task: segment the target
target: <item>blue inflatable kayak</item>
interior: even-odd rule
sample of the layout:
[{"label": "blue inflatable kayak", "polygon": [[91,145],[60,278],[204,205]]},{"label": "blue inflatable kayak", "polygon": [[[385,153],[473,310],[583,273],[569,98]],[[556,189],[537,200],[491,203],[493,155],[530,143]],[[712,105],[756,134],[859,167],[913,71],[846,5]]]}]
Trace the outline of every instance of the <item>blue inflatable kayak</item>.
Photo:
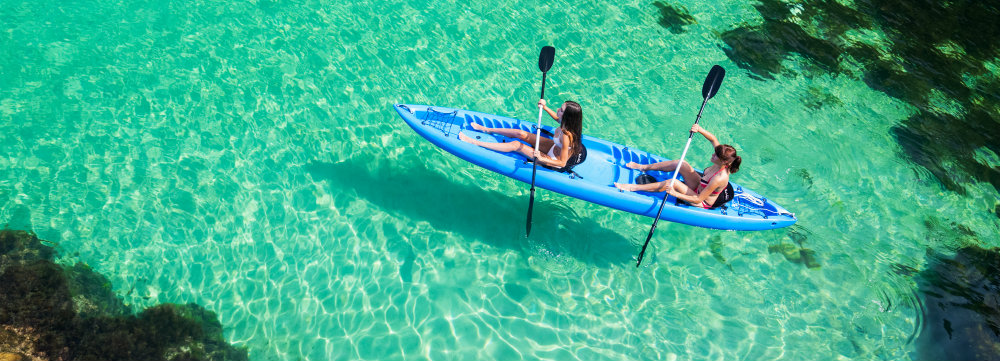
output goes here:
[{"label": "blue inflatable kayak", "polygon": [[[565,173],[538,166],[535,183],[539,187],[608,207],[654,218],[665,193],[621,192],[612,183],[633,183],[642,172],[624,167],[629,161],[647,165],[668,159],[584,134],[582,141],[587,151],[586,159],[572,169],[574,173]],[[515,128],[534,133],[535,124],[517,119],[471,111],[436,106],[397,104],[393,107],[410,127],[433,144],[467,161],[495,172],[527,183],[531,183],[532,163],[519,153],[501,153],[461,141],[458,137],[459,132],[486,142],[517,141],[502,136],[475,131],[469,124],[475,122],[491,128]],[[701,227],[728,230],[766,230],[790,226],[796,222],[795,216],[780,206],[752,191],[733,183],[734,199],[724,206],[714,209],[705,209],[678,202],[670,196],[659,219]],[[669,180],[673,172],[646,172],[658,180]],[[552,127],[542,126],[544,130],[553,131]]]}]

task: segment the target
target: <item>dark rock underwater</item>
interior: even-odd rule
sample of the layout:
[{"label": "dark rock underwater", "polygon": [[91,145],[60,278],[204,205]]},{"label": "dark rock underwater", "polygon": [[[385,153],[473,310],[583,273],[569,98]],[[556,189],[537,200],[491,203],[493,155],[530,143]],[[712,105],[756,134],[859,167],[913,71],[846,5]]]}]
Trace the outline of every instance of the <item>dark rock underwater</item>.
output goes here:
[{"label": "dark rock underwater", "polygon": [[[948,191],[966,195],[965,183],[985,182],[1000,192],[1000,45],[1000,3],[965,0],[943,2],[928,0],[853,1],[850,8],[837,1],[815,0],[798,1],[760,0],[754,5],[764,20],[759,24],[745,24],[720,34],[725,54],[736,64],[749,72],[749,76],[760,81],[772,81],[781,76],[808,76],[831,74],[856,78],[875,90],[914,106],[915,114],[892,127],[892,134],[907,158],[924,169]],[[1000,360],[1000,248],[982,249],[974,233],[962,225],[939,227],[946,232],[964,235],[962,243],[944,248],[956,250],[952,258],[928,249],[925,271],[908,275],[918,284],[923,322],[915,344],[915,360]],[[797,244],[785,243],[769,246],[769,252],[782,254],[790,261],[812,268],[820,266],[793,230],[788,233]],[[683,8],[656,2],[661,15],[660,25],[675,34],[685,31],[682,27],[698,23]],[[819,90],[803,100],[810,110],[841,103],[836,97]],[[804,68],[796,73],[784,66],[785,61],[795,57],[803,59]],[[1000,218],[1000,200],[988,211]]]},{"label": "dark rock underwater", "polygon": [[[924,168],[948,190],[965,195],[964,183],[985,182],[1000,191],[1000,86],[1000,42],[996,41],[1000,36],[1000,3],[966,0],[944,2],[927,0],[854,1],[851,8],[836,1],[814,0],[787,3],[779,0],[761,0],[755,7],[764,19],[762,24],[741,26],[721,34],[726,55],[740,67],[748,70],[753,78],[766,82],[790,71],[781,63],[795,56],[805,59],[806,68],[800,76],[829,73],[857,78],[875,90],[916,107],[916,113],[893,127],[893,135],[909,159]],[[813,108],[837,99],[826,97],[806,104]]]},{"label": "dark rock underwater", "polygon": [[221,325],[214,313],[194,304],[183,305],[163,304],[146,309],[136,314],[115,295],[108,279],[81,263],[69,266],[54,263],[55,250],[33,235],[25,231],[1,230],[0,235],[0,359],[21,360],[248,360],[247,350],[233,347],[224,340]]},{"label": "dark rock underwater", "polygon": [[917,340],[918,360],[970,360],[983,361],[1000,360],[1000,248],[986,249],[973,246],[960,248],[952,258],[928,250],[928,268],[918,275],[917,282],[925,303],[923,330]]}]

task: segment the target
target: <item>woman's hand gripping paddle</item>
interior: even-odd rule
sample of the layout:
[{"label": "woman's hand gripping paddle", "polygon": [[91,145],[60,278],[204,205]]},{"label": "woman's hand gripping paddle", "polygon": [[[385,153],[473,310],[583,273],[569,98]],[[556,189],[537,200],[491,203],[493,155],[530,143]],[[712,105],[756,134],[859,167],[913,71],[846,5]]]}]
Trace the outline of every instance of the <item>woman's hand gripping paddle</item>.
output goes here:
[{"label": "woman's hand gripping paddle", "polygon": [[[714,65],[707,76],[702,90],[703,98],[703,102],[697,116],[694,124],[698,124],[707,101],[714,96],[717,92],[725,75],[725,71],[720,65]],[[651,228],[639,255],[636,267],[639,267],[643,259],[644,254],[651,238],[656,228],[657,223],[662,212],[664,206],[667,202],[669,193],[665,194]],[[668,185],[668,190],[673,188],[673,182],[675,182],[679,173],[680,167],[683,162],[693,137],[694,132],[689,132],[689,137],[683,151],[673,175]]]},{"label": "woman's hand gripping paddle", "polygon": [[[553,63],[555,50],[553,46],[546,46],[541,49],[538,64],[539,69],[543,74],[540,99],[544,99],[544,95],[546,76],[547,72],[551,67]],[[533,203],[535,196],[535,176],[538,162],[535,158],[533,162],[532,178],[530,192],[529,206],[527,211],[526,232],[526,236],[530,235],[532,220]],[[536,127],[536,140],[534,150],[536,153],[538,151],[542,117],[544,108],[540,104],[539,109],[538,123]]]}]

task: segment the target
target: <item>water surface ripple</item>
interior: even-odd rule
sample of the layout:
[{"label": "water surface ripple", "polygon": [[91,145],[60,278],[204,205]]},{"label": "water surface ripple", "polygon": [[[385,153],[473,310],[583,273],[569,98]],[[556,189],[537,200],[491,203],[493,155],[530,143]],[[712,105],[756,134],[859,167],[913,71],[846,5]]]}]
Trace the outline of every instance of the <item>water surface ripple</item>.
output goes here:
[{"label": "water surface ripple", "polygon": [[[913,336],[922,326],[922,304],[913,275],[925,268],[928,248],[947,255],[963,245],[998,246],[997,192],[990,184],[967,178],[960,193],[948,190],[924,167],[906,158],[891,129],[918,111],[853,77],[805,70],[809,63],[792,55],[780,62],[789,72],[764,82],[728,59],[720,33],[763,21],[755,6],[734,1],[675,4],[634,1],[607,3],[316,1],[88,1],[51,2],[3,1],[0,10],[0,222],[57,243],[62,253],[110,277],[116,291],[137,308],[165,302],[201,304],[219,315],[227,338],[259,360],[531,360],[906,359],[915,351]],[[632,265],[651,221],[542,190],[536,198],[533,237],[522,236],[528,187],[445,154],[410,130],[391,110],[395,102],[438,104],[526,118],[536,116],[538,48],[549,43],[558,49],[545,94],[550,101],[577,100],[584,106],[586,133],[676,157],[702,100],[698,90],[709,68],[717,63],[729,70],[722,88],[706,109],[701,124],[740,150],[745,163],[733,179],[770,197],[798,215],[796,227],[766,232],[720,232],[661,222],[641,268]],[[697,141],[688,156],[697,166],[706,166],[710,149]],[[684,21],[662,23],[666,13],[675,14]]]}]

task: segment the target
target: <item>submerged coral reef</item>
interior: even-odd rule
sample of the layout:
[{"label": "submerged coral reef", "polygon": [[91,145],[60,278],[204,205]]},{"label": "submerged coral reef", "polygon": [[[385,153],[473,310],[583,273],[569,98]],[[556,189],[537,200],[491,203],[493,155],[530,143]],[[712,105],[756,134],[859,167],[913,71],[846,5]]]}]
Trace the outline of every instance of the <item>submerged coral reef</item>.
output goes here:
[{"label": "submerged coral reef", "polygon": [[0,356],[13,360],[23,359],[58,360],[248,360],[247,350],[229,345],[222,336],[222,327],[215,314],[195,304],[180,305],[172,304],[157,305],[135,314],[114,294],[107,278],[95,272],[84,264],[63,265],[53,262],[56,252],[32,234],[23,231],[1,230],[0,235],[0,342]]}]

